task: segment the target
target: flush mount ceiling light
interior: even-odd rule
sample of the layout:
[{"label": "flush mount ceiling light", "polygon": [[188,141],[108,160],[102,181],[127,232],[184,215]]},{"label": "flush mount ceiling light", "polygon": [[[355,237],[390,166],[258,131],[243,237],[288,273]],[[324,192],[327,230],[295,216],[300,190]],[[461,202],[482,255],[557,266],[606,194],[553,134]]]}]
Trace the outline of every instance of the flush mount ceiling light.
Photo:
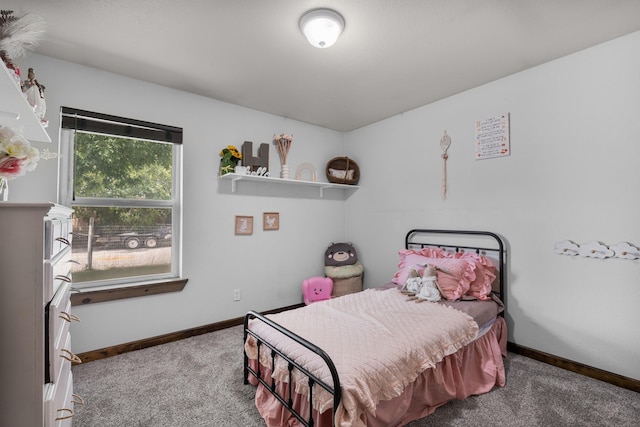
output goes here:
[{"label": "flush mount ceiling light", "polygon": [[306,13],[301,17],[299,25],[302,32],[312,46],[319,48],[328,48],[334,44],[343,30],[345,25],[343,17],[338,13],[329,9],[314,9]]}]

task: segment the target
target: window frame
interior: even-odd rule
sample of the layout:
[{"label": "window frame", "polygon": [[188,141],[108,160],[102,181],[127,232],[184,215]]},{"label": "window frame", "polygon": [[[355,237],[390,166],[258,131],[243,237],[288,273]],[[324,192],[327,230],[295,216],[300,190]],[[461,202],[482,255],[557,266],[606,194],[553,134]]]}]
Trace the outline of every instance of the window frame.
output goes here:
[{"label": "window frame", "polygon": [[[181,290],[186,282],[182,277],[182,238],[182,129],[175,127],[65,107],[60,107],[60,129],[58,167],[58,203],[70,207],[79,206],[86,207],[171,208],[172,235],[171,272],[144,276],[136,276],[87,282],[73,285],[76,290],[86,296],[89,292],[102,292],[120,288],[142,289],[141,295],[156,294],[164,291],[149,292],[149,286],[157,285],[168,292]],[[106,135],[130,139],[139,139],[160,143],[170,143],[172,147],[172,197],[168,200],[133,199],[88,197],[75,197],[74,192],[75,148],[75,137],[77,132],[82,132]],[[115,292],[113,298],[102,298],[101,301],[120,299]],[[176,282],[182,283],[182,287],[166,286]],[[139,296],[129,291],[126,297]]]}]

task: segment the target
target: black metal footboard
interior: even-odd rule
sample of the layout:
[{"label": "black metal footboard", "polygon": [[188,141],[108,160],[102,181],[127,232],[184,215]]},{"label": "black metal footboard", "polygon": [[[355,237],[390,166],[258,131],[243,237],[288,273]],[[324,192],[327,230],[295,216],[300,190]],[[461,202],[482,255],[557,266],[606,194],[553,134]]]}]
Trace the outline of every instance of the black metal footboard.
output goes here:
[{"label": "black metal footboard", "polygon": [[[249,367],[249,360],[245,350],[244,355],[244,383],[249,384],[249,374],[253,375],[259,383],[263,385],[271,394],[305,426],[310,427],[314,426],[313,413],[313,391],[314,385],[320,386],[333,396],[333,419],[335,424],[335,416],[341,397],[340,381],[334,363],[324,351],[315,345],[278,324],[254,311],[249,311],[244,318],[244,343],[250,334],[257,340],[258,356],[257,371]],[[281,333],[321,357],[329,369],[333,383],[332,387],[320,379],[314,376],[308,371],[270,343],[253,331],[249,329],[248,324],[250,319],[256,319]],[[276,355],[287,361],[289,379],[288,396],[281,396],[276,389],[275,379],[272,378],[270,385],[261,376],[260,352],[263,345],[270,350],[271,368],[274,372]],[[294,368],[306,375],[308,379],[309,393],[309,417],[307,421],[293,406],[293,388],[292,373]]]}]

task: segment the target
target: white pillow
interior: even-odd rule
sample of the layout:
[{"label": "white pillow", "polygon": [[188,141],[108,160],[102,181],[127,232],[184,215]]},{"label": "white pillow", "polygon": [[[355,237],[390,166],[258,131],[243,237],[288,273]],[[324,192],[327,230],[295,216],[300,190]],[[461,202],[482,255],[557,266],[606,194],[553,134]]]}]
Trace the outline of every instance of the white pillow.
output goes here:
[{"label": "white pillow", "polygon": [[330,175],[336,178],[345,180],[345,175],[348,180],[353,180],[354,172],[356,172],[352,169],[349,169],[348,171],[329,168],[329,171]]}]

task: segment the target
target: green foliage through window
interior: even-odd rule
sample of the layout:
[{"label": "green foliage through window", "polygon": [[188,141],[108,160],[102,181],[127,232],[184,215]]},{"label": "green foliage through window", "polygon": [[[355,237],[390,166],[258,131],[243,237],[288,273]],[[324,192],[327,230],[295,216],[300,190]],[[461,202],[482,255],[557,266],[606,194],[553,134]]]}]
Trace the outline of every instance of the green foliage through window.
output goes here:
[{"label": "green foliage through window", "polygon": [[72,250],[74,263],[71,267],[74,284],[78,289],[98,286],[127,284],[178,277],[180,248],[180,177],[182,138],[182,128],[70,108],[62,106],[60,200],[73,208]]},{"label": "green foliage through window", "polygon": [[[76,197],[113,199],[156,200],[170,200],[172,196],[172,144],[123,138],[82,132],[77,132],[75,143],[75,160],[74,191]],[[85,223],[93,216],[98,224],[143,225],[166,224],[171,222],[171,213],[168,209],[107,207],[99,208],[75,206],[75,216],[81,223]]]},{"label": "green foliage through window", "polygon": [[172,144],[123,138],[79,132],[75,135],[75,197],[166,200],[170,200],[172,192]]}]

